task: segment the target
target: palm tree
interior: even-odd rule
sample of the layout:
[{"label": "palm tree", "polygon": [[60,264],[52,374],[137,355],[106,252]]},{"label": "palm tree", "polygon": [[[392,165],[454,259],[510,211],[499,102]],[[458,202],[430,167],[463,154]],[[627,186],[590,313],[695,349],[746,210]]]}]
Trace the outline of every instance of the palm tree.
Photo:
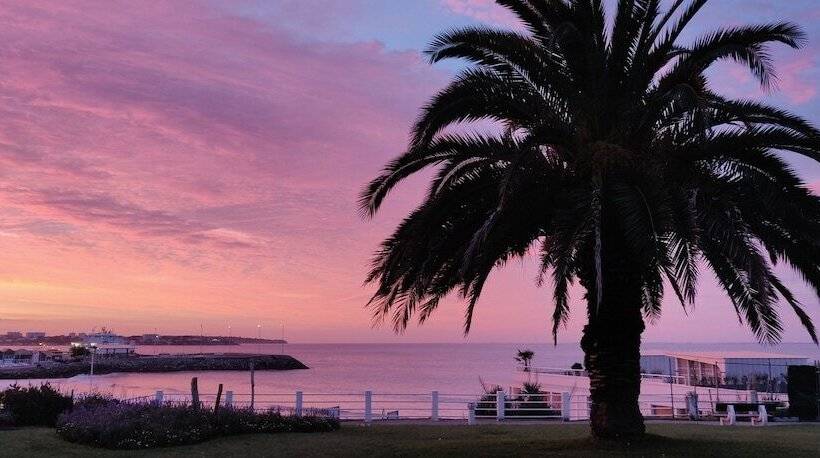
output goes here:
[{"label": "palm tree", "polygon": [[517,353],[514,359],[523,365],[523,371],[529,371],[530,369],[531,362],[534,356],[534,351],[527,349],[525,350],[517,350]]},{"label": "palm tree", "polygon": [[[718,61],[730,60],[746,66],[763,87],[771,87],[776,79],[768,45],[778,42],[797,49],[805,37],[798,26],[783,22],[715,29],[688,44],[678,38],[707,0],[673,0],[663,12],[659,0],[620,0],[610,29],[600,0],[496,0],[519,17],[526,30],[518,32],[471,26],[438,35],[426,51],[432,63],[457,57],[472,63],[421,110],[407,151],[396,158],[362,191],[361,208],[366,215],[374,215],[393,186],[426,167],[438,167],[423,201],[382,244],[367,280],[378,287],[370,303],[376,320],[390,319],[398,333],[412,320],[426,321],[446,295],[456,292],[466,300],[465,332],[469,332],[475,307],[491,271],[518,257],[538,256],[542,270],[537,283],[550,281],[554,297],[553,336],[568,319],[570,285],[577,280],[584,291],[587,319],[581,342],[590,379],[592,433],[599,437],[625,437],[643,434],[645,425],[638,407],[640,342],[646,324],[660,315],[665,282],[686,310],[694,303],[701,268],[709,267],[737,312],[761,342],[778,342],[782,331],[779,306],[791,307],[816,343],[815,327],[792,293],[771,267],[782,262],[800,274],[817,294],[820,289],[820,202],[783,159],[783,151],[820,161],[820,132],[807,121],[780,108],[753,101],[728,99],[710,86],[707,71]],[[461,133],[465,123],[489,119],[499,126],[498,132]]]}]

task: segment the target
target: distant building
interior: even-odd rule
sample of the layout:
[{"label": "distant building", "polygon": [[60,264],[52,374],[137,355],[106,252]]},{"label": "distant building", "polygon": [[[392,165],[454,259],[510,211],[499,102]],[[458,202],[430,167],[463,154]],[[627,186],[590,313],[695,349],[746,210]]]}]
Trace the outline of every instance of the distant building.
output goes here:
[{"label": "distant building", "polygon": [[113,333],[109,331],[105,331],[101,332],[98,332],[85,335],[83,339],[83,343],[88,344],[122,344],[126,343],[126,339],[122,336]]},{"label": "distant building", "polygon": [[0,351],[0,365],[34,365],[44,361],[55,360],[61,360],[64,356],[64,352],[57,350],[50,350],[6,349]]},{"label": "distant building", "polygon": [[153,342],[157,342],[160,340],[160,336],[157,334],[143,334],[141,338],[142,342],[149,343]]},{"label": "distant building", "polygon": [[775,379],[787,373],[787,366],[792,365],[801,365],[808,364],[808,358],[798,356],[758,352],[740,351],[736,352],[648,352],[641,355],[641,370],[646,373],[678,376],[677,382],[692,385],[725,383],[729,380],[739,381],[744,377],[748,379],[761,375],[770,376]]},{"label": "distant building", "polygon": [[102,356],[126,356],[135,354],[135,346],[130,344],[125,337],[113,333],[109,331],[104,331],[87,334],[81,334],[82,338],[82,342],[73,342],[71,346],[79,346],[86,347],[97,355]]},{"label": "distant building", "polygon": [[9,331],[6,333],[6,337],[11,338],[22,338],[23,335],[22,332],[16,331]]},{"label": "distant building", "polygon": [[35,339],[44,338],[47,334],[44,332],[35,331],[25,332],[25,337],[29,339]]}]

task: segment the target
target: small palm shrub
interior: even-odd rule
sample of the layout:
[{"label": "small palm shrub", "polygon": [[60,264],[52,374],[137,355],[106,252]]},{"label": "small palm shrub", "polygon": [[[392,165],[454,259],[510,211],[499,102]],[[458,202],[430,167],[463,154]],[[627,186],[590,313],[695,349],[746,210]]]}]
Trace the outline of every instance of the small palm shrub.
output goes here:
[{"label": "small palm shrub", "polygon": [[309,432],[324,432],[339,429],[339,421],[333,418],[315,415],[298,417],[282,415],[279,411],[273,410],[259,414],[248,409],[222,408],[215,413],[209,409],[195,409],[186,405],[161,405],[150,403],[99,402],[96,398],[93,402],[80,403],[71,411],[61,415],[57,423],[57,433],[63,439],[72,442],[113,449],[140,449],[198,443],[219,436],[254,433]]},{"label": "small palm shrub", "polygon": [[513,399],[514,403],[512,409],[507,408],[505,412],[505,416],[518,417],[530,417],[535,416],[539,417],[560,415],[560,409],[551,408],[548,402],[549,400],[548,393],[541,390],[541,385],[536,382],[524,382],[522,388],[521,394]]},{"label": "small palm shrub", "polygon": [[48,384],[37,386],[22,387],[15,384],[0,393],[0,410],[4,411],[13,419],[13,423],[17,426],[54,426],[59,415],[72,407],[72,398],[58,391]]},{"label": "small palm shrub", "polygon": [[[504,414],[508,417],[533,417],[556,416],[560,415],[560,408],[553,408],[548,405],[548,400],[547,393],[542,391],[539,383],[524,382],[520,394],[512,396],[507,392],[504,405]],[[496,393],[503,388],[497,384],[489,388],[485,387],[485,393],[476,404],[475,409],[475,415],[478,417],[495,417],[497,414],[497,408]]]}]

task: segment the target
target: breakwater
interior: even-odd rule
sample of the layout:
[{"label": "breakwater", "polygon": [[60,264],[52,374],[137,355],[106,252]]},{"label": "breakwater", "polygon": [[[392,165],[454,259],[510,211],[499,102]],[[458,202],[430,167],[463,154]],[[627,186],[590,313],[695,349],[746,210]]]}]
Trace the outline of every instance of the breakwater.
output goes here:
[{"label": "breakwater", "polygon": [[[154,373],[188,371],[248,371],[252,362],[255,370],[285,370],[308,369],[302,362],[288,355],[211,354],[199,355],[176,355],[104,357],[95,358],[94,375],[131,372]],[[21,379],[66,378],[90,373],[91,358],[65,362],[54,361],[44,362],[34,365],[0,367],[0,379]]]}]

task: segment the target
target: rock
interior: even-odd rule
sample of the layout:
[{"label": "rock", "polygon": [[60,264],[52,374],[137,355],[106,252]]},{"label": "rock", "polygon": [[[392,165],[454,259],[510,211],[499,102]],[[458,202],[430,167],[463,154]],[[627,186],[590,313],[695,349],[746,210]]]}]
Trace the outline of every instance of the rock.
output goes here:
[{"label": "rock", "polygon": [[[123,372],[166,372],[189,371],[249,371],[250,361],[254,361],[255,370],[284,370],[309,369],[303,363],[288,355],[209,354],[201,355],[107,357],[96,358],[94,370],[95,375]],[[90,373],[90,360],[46,363],[34,366],[0,368],[0,379],[59,378],[66,378]]]}]

